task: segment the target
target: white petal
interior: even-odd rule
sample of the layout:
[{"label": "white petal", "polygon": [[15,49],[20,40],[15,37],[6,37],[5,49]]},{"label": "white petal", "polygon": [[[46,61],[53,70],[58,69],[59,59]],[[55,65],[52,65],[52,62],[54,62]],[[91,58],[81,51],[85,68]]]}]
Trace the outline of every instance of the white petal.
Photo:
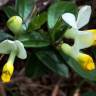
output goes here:
[{"label": "white petal", "polygon": [[78,48],[76,47],[78,46],[72,46],[72,56],[75,57],[80,53],[80,49]]},{"label": "white petal", "polygon": [[91,7],[89,6],[85,6],[81,8],[78,14],[77,23],[77,25],[78,29],[82,28],[84,26],[89,22],[91,14]]},{"label": "white petal", "polygon": [[10,51],[18,50],[17,58],[18,57],[22,59],[25,59],[27,56],[26,50],[24,48],[23,44],[19,41],[18,40],[14,41],[9,40],[5,40],[1,42],[0,45],[0,53],[3,54],[10,54],[12,52]]},{"label": "white petal", "polygon": [[93,38],[92,33],[87,32],[83,31],[79,31],[78,37],[77,35],[74,42],[74,45],[75,49],[79,50],[82,49],[87,48],[91,46],[92,46],[93,42]]},{"label": "white petal", "polygon": [[76,21],[76,20],[75,16],[71,13],[64,13],[62,16],[63,20],[68,24],[74,28],[77,28]]},{"label": "white petal", "polygon": [[0,45],[0,53],[3,54],[9,54],[12,50],[16,50],[17,48],[17,47],[13,41],[9,40],[5,40],[1,42]]},{"label": "white petal", "polygon": [[27,54],[25,49],[24,46],[20,41],[16,40],[15,43],[18,49],[18,52],[17,57],[22,59],[26,59],[27,58]]}]

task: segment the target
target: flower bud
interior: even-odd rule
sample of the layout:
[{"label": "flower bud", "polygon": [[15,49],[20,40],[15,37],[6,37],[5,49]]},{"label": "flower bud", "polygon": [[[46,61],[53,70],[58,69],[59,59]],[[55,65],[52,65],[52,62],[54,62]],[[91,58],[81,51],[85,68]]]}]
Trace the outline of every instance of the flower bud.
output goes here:
[{"label": "flower bud", "polygon": [[92,58],[90,58],[92,57],[86,54],[80,53],[79,52],[77,59],[77,60],[81,65],[84,69],[90,71],[95,69],[95,65]]},{"label": "flower bud", "polygon": [[10,18],[9,19],[7,22],[7,25],[8,27],[15,35],[20,33],[20,32],[22,28],[22,18],[18,16],[13,16]]},{"label": "flower bud", "polygon": [[9,63],[6,63],[3,68],[3,69],[1,77],[2,81],[6,83],[9,82],[10,82],[10,80],[14,70],[14,68],[13,64]]}]

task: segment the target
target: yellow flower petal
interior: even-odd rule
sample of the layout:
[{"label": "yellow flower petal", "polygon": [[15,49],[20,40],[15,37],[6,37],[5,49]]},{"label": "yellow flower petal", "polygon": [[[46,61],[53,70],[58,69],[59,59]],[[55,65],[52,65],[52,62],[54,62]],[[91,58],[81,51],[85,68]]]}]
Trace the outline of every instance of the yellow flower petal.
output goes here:
[{"label": "yellow flower petal", "polygon": [[79,54],[77,58],[77,61],[81,64],[84,69],[90,71],[95,69],[95,65],[92,58],[90,58],[92,57],[86,54],[80,53]]},{"label": "yellow flower petal", "polygon": [[93,35],[94,42],[93,45],[96,45],[96,29],[92,29],[90,30],[86,30],[92,33]]},{"label": "yellow flower petal", "polygon": [[10,82],[10,79],[13,73],[14,69],[14,68],[13,64],[9,64],[9,62],[4,65],[2,73],[1,78],[3,82]]},{"label": "yellow flower petal", "polygon": [[7,71],[5,72],[3,72],[1,76],[2,81],[6,83],[9,82],[10,82],[11,76],[9,72]]}]

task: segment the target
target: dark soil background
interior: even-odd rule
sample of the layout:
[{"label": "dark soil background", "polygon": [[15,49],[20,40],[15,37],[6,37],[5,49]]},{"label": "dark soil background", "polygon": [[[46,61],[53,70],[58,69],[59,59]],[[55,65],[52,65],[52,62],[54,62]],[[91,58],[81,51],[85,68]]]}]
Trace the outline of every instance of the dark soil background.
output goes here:
[{"label": "dark soil background", "polygon": [[[25,67],[24,61],[16,60],[16,64],[19,64],[20,66],[14,68],[16,69],[12,80],[11,83],[7,84],[2,84],[4,83],[0,82],[0,96],[84,96],[82,95],[84,92],[93,91],[95,92],[96,90],[95,82],[90,82],[86,80],[85,80],[79,76],[74,72],[71,69],[70,71],[70,75],[67,79],[54,74],[54,73],[49,72],[49,73],[39,78],[31,79],[25,76],[25,70],[24,65]],[[96,28],[96,0],[72,0],[72,2],[74,2],[79,6],[77,7],[88,4],[92,6],[92,16],[90,22],[88,26],[85,27],[90,28]],[[41,11],[46,9],[52,2],[52,0],[38,0],[37,2],[38,10]],[[0,11],[0,28],[4,28],[7,19],[5,15],[2,11]],[[0,0],[0,9],[2,9],[2,5],[3,6],[6,4],[14,4],[14,0]],[[0,66],[6,62],[7,58],[7,56],[2,56],[0,59]],[[48,2],[48,5],[44,6],[43,6],[42,2]],[[67,1],[69,0],[65,0]],[[1,70],[0,71],[1,74]],[[96,96],[95,94],[94,96]]]}]

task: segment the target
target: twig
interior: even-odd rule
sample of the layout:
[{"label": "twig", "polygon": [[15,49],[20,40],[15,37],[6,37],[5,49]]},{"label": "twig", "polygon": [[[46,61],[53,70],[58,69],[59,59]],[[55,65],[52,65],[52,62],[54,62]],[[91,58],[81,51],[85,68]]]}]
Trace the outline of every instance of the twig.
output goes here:
[{"label": "twig", "polygon": [[58,96],[59,92],[60,82],[61,84],[62,79],[62,77],[57,83],[54,88],[52,94],[52,96]]},{"label": "twig", "polygon": [[52,95],[53,96],[57,96],[59,92],[59,85],[56,85],[53,90]]},{"label": "twig", "polygon": [[76,90],[73,96],[80,96],[80,89],[76,89]]}]

